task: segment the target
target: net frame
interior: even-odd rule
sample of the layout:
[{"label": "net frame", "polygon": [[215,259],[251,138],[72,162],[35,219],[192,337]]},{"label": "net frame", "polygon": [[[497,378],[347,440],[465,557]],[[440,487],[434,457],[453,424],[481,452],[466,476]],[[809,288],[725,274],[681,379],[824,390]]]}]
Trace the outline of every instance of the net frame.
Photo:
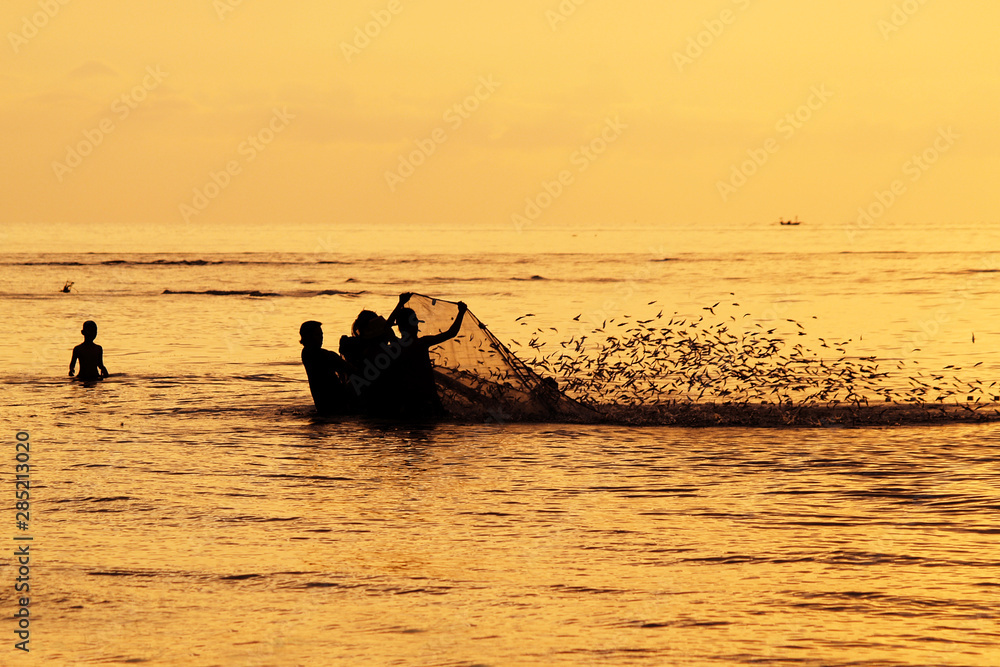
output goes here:
[{"label": "net frame", "polygon": [[[467,310],[456,336],[430,348],[430,355],[435,371],[439,396],[446,410],[455,417],[507,421],[595,421],[600,417],[594,410],[568,397],[559,390],[554,379],[542,377],[506,347],[471,311]],[[421,294],[412,294],[404,305],[415,312],[419,321],[420,337],[442,333],[451,327],[459,313],[458,303]]]}]

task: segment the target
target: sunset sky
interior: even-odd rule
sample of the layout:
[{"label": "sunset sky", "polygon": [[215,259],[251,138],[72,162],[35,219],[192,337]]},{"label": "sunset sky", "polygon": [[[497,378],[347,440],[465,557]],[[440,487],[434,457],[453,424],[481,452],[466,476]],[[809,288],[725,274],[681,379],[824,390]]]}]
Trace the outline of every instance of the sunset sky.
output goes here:
[{"label": "sunset sky", "polygon": [[523,219],[539,225],[767,223],[790,214],[827,225],[849,225],[864,207],[887,221],[922,223],[996,221],[995,183],[1000,171],[1000,44],[995,38],[1000,4],[875,0],[809,3],[798,0],[715,0],[708,2],[522,0],[507,2],[379,0],[362,2],[223,0],[129,3],[118,0],[5,0],[0,13],[4,39],[0,80],[3,147],[0,223],[48,222],[442,224],[505,227]]}]

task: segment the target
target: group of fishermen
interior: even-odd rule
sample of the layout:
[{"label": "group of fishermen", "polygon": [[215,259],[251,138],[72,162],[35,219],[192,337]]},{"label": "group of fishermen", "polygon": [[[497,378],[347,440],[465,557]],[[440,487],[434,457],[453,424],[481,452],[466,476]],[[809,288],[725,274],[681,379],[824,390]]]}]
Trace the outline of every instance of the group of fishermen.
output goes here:
[{"label": "group of fishermen", "polygon": [[400,295],[398,303],[387,319],[370,310],[363,310],[353,322],[351,335],[340,337],[339,353],[324,349],[322,325],[317,321],[305,321],[300,328],[300,341],[303,347],[302,358],[317,411],[324,415],[358,414],[419,420],[440,418],[447,415],[437,391],[433,365],[430,358],[430,348],[455,337],[461,328],[467,307],[462,301],[458,305],[458,315],[449,329],[436,335],[419,336],[419,320],[414,310],[404,306],[413,295],[407,292]]}]

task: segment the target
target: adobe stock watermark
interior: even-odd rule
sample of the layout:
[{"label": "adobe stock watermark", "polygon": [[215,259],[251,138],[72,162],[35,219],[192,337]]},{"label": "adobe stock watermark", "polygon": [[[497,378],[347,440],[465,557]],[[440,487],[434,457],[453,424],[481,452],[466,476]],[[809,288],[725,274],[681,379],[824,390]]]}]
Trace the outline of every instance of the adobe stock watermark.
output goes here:
[{"label": "adobe stock watermark", "polygon": [[[738,13],[729,7],[722,10],[716,18],[703,21],[704,29],[688,38],[684,48],[673,53],[673,59],[679,71],[683,73],[685,68],[694,64],[696,60],[700,59],[704,54],[729,27],[738,21]],[[750,6],[752,0],[730,0],[741,12],[747,10]]]},{"label": "adobe stock watermark", "polygon": [[240,6],[243,4],[244,0],[213,0],[213,7],[215,10],[220,21],[226,20],[227,16],[235,11]]},{"label": "adobe stock watermark", "polygon": [[588,335],[601,324],[619,315],[622,305],[637,294],[644,294],[648,292],[648,286],[640,284],[652,278],[655,262],[663,258],[667,251],[664,246],[647,246],[649,257],[646,261],[633,271],[631,275],[618,282],[611,291],[608,298],[598,307],[589,311],[584,321],[580,321],[576,332],[577,336]]},{"label": "adobe stock watermark", "polygon": [[[856,239],[859,233],[871,229],[877,220],[884,216],[895,203],[908,192],[908,185],[902,177],[892,181],[886,190],[875,190],[874,200],[866,206],[858,207],[858,217],[845,230],[848,240],[853,243]],[[901,167],[902,175],[912,183],[915,183],[940,160],[943,155],[951,150],[960,137],[952,127],[938,129],[938,133],[930,146],[906,160]]]},{"label": "adobe stock watermark", "polygon": [[[930,317],[922,320],[918,324],[920,330],[911,334],[899,347],[899,355],[905,359],[910,356],[924,345],[940,336],[952,321],[974,298],[973,292],[988,289],[995,279],[993,276],[1000,266],[997,256],[989,257],[976,271],[974,275],[966,279],[960,288],[952,292],[941,307],[935,310]],[[989,285],[986,276],[990,276]]]},{"label": "adobe stock watermark", "polygon": [[[54,366],[63,367],[67,358],[67,348],[62,341],[71,340],[79,336],[81,323],[89,319],[100,321],[108,308],[109,302],[117,291],[135,284],[136,280],[128,274],[135,268],[118,265],[112,268],[108,277],[100,279],[98,288],[101,292],[96,292],[93,283],[87,282],[83,290],[73,287],[71,292],[85,295],[85,301],[81,301],[69,296],[65,297],[73,300],[75,306],[65,309],[58,331],[52,336],[31,346],[31,360],[29,366],[25,357],[26,367],[43,374],[48,374]],[[16,311],[7,316],[12,319],[13,330],[36,326],[35,320]]]},{"label": "adobe stock watermark", "polygon": [[753,148],[746,151],[748,158],[737,164],[732,164],[729,179],[717,181],[716,187],[724,203],[740,189],[783,147],[780,140],[789,141],[812,119],[815,113],[824,107],[834,94],[826,88],[825,83],[811,87],[811,94],[805,103],[779,120],[775,125],[775,131],[779,137],[770,137],[764,141],[760,148]]},{"label": "adobe stock watermark", "polygon": [[275,108],[269,121],[257,132],[247,136],[246,140],[240,143],[236,150],[241,159],[230,159],[220,171],[209,171],[209,178],[203,186],[194,188],[190,202],[182,202],[179,206],[179,211],[184,222],[190,224],[192,218],[199,215],[231,185],[234,177],[242,173],[244,166],[254,161],[290,124],[297,117],[285,108]]},{"label": "adobe stock watermark", "polygon": [[105,116],[93,127],[83,130],[83,138],[75,143],[67,146],[64,161],[53,161],[52,166],[56,179],[60,183],[78,167],[82,164],[84,159],[93,153],[104,141],[106,137],[118,128],[118,123],[124,122],[147,98],[152,91],[159,87],[169,74],[162,71],[160,67],[148,66],[142,82],[118,97],[110,106],[111,115]]},{"label": "adobe stock watermark", "polygon": [[587,0],[562,0],[555,9],[548,9],[545,13],[545,17],[548,22],[551,29],[555,32],[560,25],[568,20],[582,5],[586,4]]},{"label": "adobe stock watermark", "polygon": [[[440,126],[434,129],[426,137],[412,141],[416,148],[399,156],[396,170],[385,172],[385,179],[390,191],[394,193],[406,180],[436,152],[438,147],[449,139],[449,130]],[[477,87],[472,94],[445,110],[441,118],[452,132],[457,131],[496,91],[502,85],[491,76],[479,76]]]},{"label": "adobe stock watermark", "polygon": [[[267,319],[274,315],[287,313],[289,307],[286,300],[278,300],[268,297],[259,297],[253,296],[251,302],[253,311],[246,318],[234,317],[236,325],[231,327],[225,334],[224,339],[229,353],[238,353],[241,346],[245,346],[259,340],[258,333]],[[318,261],[321,256],[333,254],[336,247],[335,236],[328,233],[325,237],[317,237],[312,253],[317,256],[313,261]],[[296,265],[291,277],[298,281],[308,280],[314,277],[315,264],[311,263]]]},{"label": "adobe stock watermark", "polygon": [[401,0],[389,0],[385,9],[371,11],[372,20],[355,28],[353,39],[349,42],[342,41],[340,46],[347,62],[349,63],[371,45],[373,39],[377,39],[403,9]]},{"label": "adobe stock watermark", "polygon": [[224,337],[227,348],[230,353],[238,352],[238,346],[254,340],[254,336],[262,326],[266,318],[279,312],[279,308],[271,298],[252,297],[252,303],[253,311],[246,318],[234,317],[238,326],[233,330],[228,331]]},{"label": "adobe stock watermark", "polygon": [[38,5],[41,9],[30,16],[22,17],[20,30],[16,32],[8,32],[8,39],[15,54],[19,54],[22,47],[27,46],[31,40],[37,36],[61,10],[65,6],[72,0],[38,0]]},{"label": "adobe stock watermark", "polygon": [[782,293],[773,297],[769,306],[762,312],[758,318],[758,322],[773,322],[787,319],[789,311],[788,301],[792,300],[796,296],[788,286],[782,287]]},{"label": "adobe stock watermark", "polygon": [[929,0],[905,0],[904,2],[894,5],[893,9],[888,19],[881,19],[876,23],[878,28],[885,41],[889,40],[892,34],[900,31],[919,11]]},{"label": "adobe stock watermark", "polygon": [[537,220],[576,180],[576,175],[585,172],[600,156],[604,155],[612,144],[617,142],[628,126],[620,120],[619,116],[605,119],[601,132],[589,142],[582,145],[570,155],[570,164],[577,169],[563,169],[551,180],[543,180],[539,191],[534,195],[526,198],[523,211],[512,213],[511,219],[515,229],[520,233],[524,228]]}]

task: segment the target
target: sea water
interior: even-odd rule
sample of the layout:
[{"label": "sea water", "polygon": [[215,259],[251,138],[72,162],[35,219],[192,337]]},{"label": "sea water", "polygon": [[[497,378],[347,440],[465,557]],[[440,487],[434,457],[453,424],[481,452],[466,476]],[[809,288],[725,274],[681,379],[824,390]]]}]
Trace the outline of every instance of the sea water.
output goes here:
[{"label": "sea water", "polygon": [[[531,334],[551,340],[657,311],[771,327],[811,349],[851,338],[847,353],[991,384],[998,375],[1000,240],[997,226],[858,229],[753,225],[712,228],[693,225],[620,229],[414,229],[403,227],[6,228],[0,235],[0,427],[4,428],[7,557],[0,559],[1,664],[86,664],[241,665],[775,664],[1000,665],[998,625],[1000,427],[990,423],[860,429],[692,429],[604,425],[460,423],[420,426],[359,419],[315,419],[299,358],[298,325],[307,318],[323,321],[329,348],[363,307],[387,313],[402,290],[464,301],[500,338],[524,345]],[[70,353],[85,319],[95,319],[111,379],[88,387],[67,378]],[[30,537],[30,654],[15,649],[18,603],[15,537]],[[18,530],[14,505],[17,433],[30,438],[30,523]]]}]

